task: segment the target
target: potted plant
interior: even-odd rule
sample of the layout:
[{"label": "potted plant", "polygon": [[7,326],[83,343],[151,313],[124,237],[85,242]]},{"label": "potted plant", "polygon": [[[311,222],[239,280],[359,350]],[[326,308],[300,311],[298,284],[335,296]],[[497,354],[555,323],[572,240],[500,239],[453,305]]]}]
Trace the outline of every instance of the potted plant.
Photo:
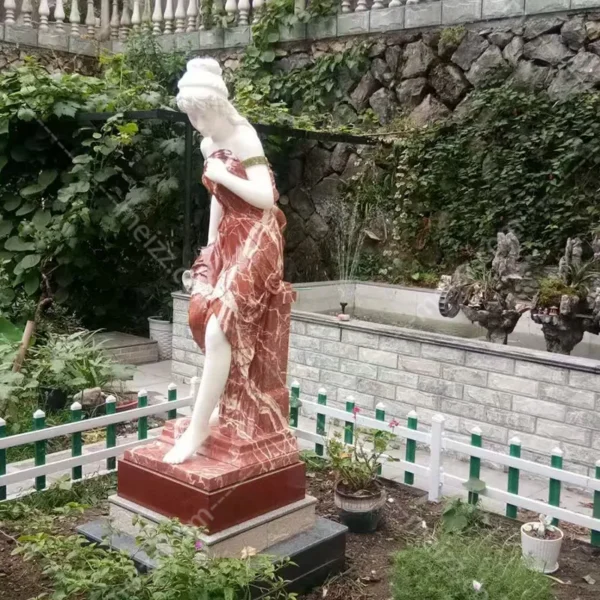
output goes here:
[{"label": "potted plant", "polygon": [[556,526],[552,525],[552,518],[540,514],[539,521],[524,524],[521,528],[522,553],[532,570],[548,574],[554,572],[559,569],[558,560],[564,535],[562,531]]},{"label": "potted plant", "polygon": [[368,533],[376,530],[382,518],[386,497],[385,491],[378,479],[379,464],[393,434],[381,431],[372,432],[368,445],[365,434],[357,430],[353,445],[349,446],[343,443],[338,433],[327,441],[327,450],[335,478],[334,499],[341,521],[348,526],[349,530],[356,533]]},{"label": "potted plant", "polygon": [[172,311],[172,306],[171,289],[164,286],[152,290],[148,303],[154,307],[158,307],[157,312],[148,318],[149,328],[149,337],[157,342],[159,359],[162,360],[170,360],[172,357],[172,323],[171,319]]},{"label": "potted plant", "polygon": [[573,349],[583,338],[585,331],[597,335],[600,331],[600,306],[598,302],[598,290],[596,290],[596,300],[591,300],[589,286],[593,281],[600,256],[599,247],[600,241],[597,235],[591,244],[594,252],[593,257],[586,261],[582,261],[583,243],[579,238],[568,238],[564,253],[560,260],[557,275],[544,278],[539,283],[539,291],[534,298],[531,316],[533,321],[542,325],[547,351],[569,355]]}]

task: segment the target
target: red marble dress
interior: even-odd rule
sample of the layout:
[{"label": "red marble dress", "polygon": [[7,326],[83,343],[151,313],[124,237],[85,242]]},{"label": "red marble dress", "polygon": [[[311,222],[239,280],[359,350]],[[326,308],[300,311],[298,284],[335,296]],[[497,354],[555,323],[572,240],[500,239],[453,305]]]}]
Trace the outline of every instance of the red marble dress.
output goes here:
[{"label": "red marble dress", "polygon": [[[220,204],[223,210],[216,241],[203,249],[192,268],[193,284],[189,313],[189,323],[195,341],[204,350],[206,326],[210,317],[214,314],[232,349],[231,371],[220,404],[220,433],[250,439],[288,429],[288,399],[285,384],[287,362],[290,310],[294,296],[290,284],[283,282],[283,232],[286,222],[283,212],[275,205],[269,211],[256,208],[226,188],[203,177],[204,185]],[[218,150],[209,157],[223,161],[230,173],[247,180],[246,167],[228,150]],[[271,174],[275,201],[279,197]]]}]

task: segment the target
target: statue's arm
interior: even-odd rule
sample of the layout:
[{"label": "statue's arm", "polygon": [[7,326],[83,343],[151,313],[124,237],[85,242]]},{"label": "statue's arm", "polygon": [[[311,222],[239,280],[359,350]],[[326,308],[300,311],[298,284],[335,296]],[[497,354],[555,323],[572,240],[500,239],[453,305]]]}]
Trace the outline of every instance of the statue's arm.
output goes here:
[{"label": "statue's arm", "polygon": [[[272,208],[275,201],[273,186],[269,169],[267,165],[259,164],[251,166],[246,169],[247,179],[241,178],[229,172],[222,161],[215,159],[209,159],[204,175],[216,183],[224,186],[251,205],[264,210]],[[241,150],[238,154],[242,161],[252,157],[264,156],[262,145],[255,132],[251,132],[240,144]]]}]

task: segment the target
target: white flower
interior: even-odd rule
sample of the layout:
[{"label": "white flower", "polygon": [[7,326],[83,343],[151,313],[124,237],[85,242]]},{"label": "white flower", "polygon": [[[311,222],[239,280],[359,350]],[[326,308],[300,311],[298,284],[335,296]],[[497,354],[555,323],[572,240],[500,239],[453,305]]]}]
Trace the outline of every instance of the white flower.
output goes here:
[{"label": "white flower", "polygon": [[475,580],[473,580],[472,585],[475,592],[480,592],[482,589],[483,588],[483,584]]},{"label": "white flower", "polygon": [[421,527],[426,530],[427,529],[427,525],[426,521],[423,520],[421,524]]},{"label": "white flower", "polygon": [[244,559],[254,556],[257,554],[257,550],[251,546],[247,546],[242,549],[241,554],[241,558]]}]

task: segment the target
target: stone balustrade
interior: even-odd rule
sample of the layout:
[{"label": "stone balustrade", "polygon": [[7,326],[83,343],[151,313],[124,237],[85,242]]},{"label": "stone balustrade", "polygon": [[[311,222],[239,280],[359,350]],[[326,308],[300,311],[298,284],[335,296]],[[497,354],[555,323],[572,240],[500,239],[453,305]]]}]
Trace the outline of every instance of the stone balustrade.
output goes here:
[{"label": "stone balustrade", "polygon": [[[34,46],[50,47],[84,54],[97,54],[99,45],[118,52],[131,32],[146,31],[155,35],[164,49],[208,49],[243,46],[250,42],[250,25],[257,21],[269,0],[212,0],[212,14],[227,16],[227,27],[222,28],[220,19],[207,19],[200,0],[0,0],[0,28],[4,41]],[[450,25],[510,17],[537,15],[554,12],[599,8],[600,0],[339,0],[338,14],[297,26],[281,33],[281,40],[315,39],[443,25]],[[295,0],[296,11],[303,10],[306,0]]]}]

